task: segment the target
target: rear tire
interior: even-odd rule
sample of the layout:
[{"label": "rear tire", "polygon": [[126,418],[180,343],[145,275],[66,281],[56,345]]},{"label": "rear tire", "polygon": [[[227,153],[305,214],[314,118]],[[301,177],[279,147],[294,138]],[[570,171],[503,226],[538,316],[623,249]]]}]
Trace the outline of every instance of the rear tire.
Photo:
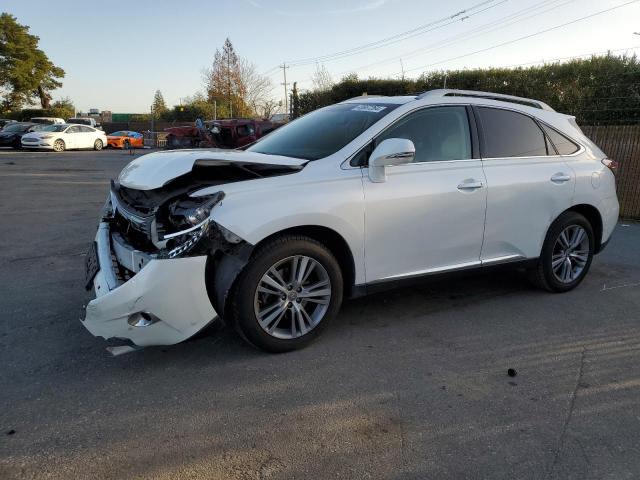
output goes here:
[{"label": "rear tire", "polygon": [[230,295],[229,315],[238,333],[250,343],[269,352],[285,352],[302,348],[314,340],[327,326],[340,308],[343,294],[343,280],[339,264],[333,255],[323,244],[309,237],[297,235],[286,235],[274,239],[259,247],[253,254],[248,264],[239,276]]},{"label": "rear tire", "polygon": [[64,152],[66,148],[65,142],[61,139],[58,139],[54,141],[53,146],[53,150],[56,152]]},{"label": "rear tire", "polygon": [[99,151],[103,149],[103,143],[100,139],[96,139],[94,143],[94,147],[93,147],[95,151]]},{"label": "rear tire", "polygon": [[553,222],[547,233],[537,265],[528,272],[531,282],[537,287],[551,292],[560,293],[570,291],[579,285],[585,277],[589,270],[595,249],[595,239],[592,226],[584,216],[576,212],[569,211],[564,213]]}]

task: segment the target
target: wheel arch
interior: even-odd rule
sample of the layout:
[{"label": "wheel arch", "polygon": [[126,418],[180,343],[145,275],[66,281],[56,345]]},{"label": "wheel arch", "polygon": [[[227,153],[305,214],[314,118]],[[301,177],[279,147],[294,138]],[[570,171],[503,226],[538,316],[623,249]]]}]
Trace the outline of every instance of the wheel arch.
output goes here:
[{"label": "wheel arch", "polygon": [[351,296],[353,287],[355,283],[355,260],[352,252],[345,238],[338,232],[326,226],[314,225],[303,225],[301,226],[291,227],[274,233],[260,241],[256,246],[264,243],[276,237],[283,235],[301,235],[309,237],[321,243],[330,250],[337,260],[340,267],[343,278],[343,283],[345,287],[345,297]]},{"label": "wheel arch", "polygon": [[577,204],[561,213],[572,211],[583,215],[589,222],[593,228],[595,239],[595,253],[599,253],[602,247],[603,221],[601,213],[595,206],[588,204]]},{"label": "wheel arch", "polygon": [[245,244],[247,248],[243,249],[238,255],[225,255],[219,251],[209,257],[207,261],[206,276],[205,280],[208,294],[214,308],[223,318],[228,315],[229,301],[229,294],[233,289],[241,272],[249,262],[252,252],[265,243],[283,235],[300,235],[309,237],[321,243],[336,257],[343,277],[344,291],[344,297],[351,297],[354,291],[356,271],[354,256],[345,238],[336,231],[328,227],[317,225],[301,225],[280,230],[265,237],[254,245]]}]

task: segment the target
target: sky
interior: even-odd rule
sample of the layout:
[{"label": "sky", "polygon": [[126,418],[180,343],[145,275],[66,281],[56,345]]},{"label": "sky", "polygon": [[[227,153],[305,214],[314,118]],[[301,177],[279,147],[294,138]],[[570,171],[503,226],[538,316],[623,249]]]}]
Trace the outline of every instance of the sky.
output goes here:
[{"label": "sky", "polygon": [[[640,52],[640,9],[640,0],[527,0],[325,0],[321,1],[265,0],[135,0],[126,2],[92,2],[73,0],[0,0],[0,9],[13,15],[40,37],[40,46],[54,63],[66,70],[63,87],[53,92],[54,99],[70,97],[78,110],[86,111],[90,108],[125,113],[148,113],[155,90],[161,90],[168,105],[177,104],[186,97],[203,90],[202,70],[210,65],[216,50],[229,37],[239,55],[254,63],[258,71],[269,76],[273,83],[273,98],[284,98],[282,62],[292,65],[287,69],[287,82],[297,81],[299,90],[312,89],[311,77],[319,62],[327,69],[335,82],[353,71],[361,78],[374,77],[412,78],[433,70],[523,65],[613,50],[616,54]],[[630,4],[565,26],[561,25],[626,3]]]}]

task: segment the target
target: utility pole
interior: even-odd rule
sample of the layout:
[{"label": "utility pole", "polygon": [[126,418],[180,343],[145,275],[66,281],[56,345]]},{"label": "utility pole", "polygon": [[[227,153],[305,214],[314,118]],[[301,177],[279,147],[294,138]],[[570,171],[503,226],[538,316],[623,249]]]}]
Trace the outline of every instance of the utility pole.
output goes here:
[{"label": "utility pole", "polygon": [[401,58],[400,57],[401,72],[401,80],[403,83],[405,78],[403,62]]},{"label": "utility pole", "polygon": [[288,67],[284,61],[283,64],[278,67],[283,69],[284,81],[282,84],[284,86],[285,94],[285,114],[287,115],[289,114],[288,107],[288,95],[287,84],[286,71]]},{"label": "utility pole", "polygon": [[230,59],[230,53],[232,52],[227,51],[227,64],[228,70],[227,68],[228,84],[228,97],[229,103],[230,117],[228,118],[233,118],[232,100],[231,95],[231,80]]}]

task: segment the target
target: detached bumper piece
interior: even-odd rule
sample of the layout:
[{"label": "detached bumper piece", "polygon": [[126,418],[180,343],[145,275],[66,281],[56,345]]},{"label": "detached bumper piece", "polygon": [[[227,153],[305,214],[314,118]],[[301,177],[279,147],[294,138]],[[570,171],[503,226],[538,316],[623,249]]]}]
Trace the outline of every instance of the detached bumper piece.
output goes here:
[{"label": "detached bumper piece", "polygon": [[101,222],[95,240],[95,257],[98,265],[91,270],[90,264],[95,259],[88,259],[87,278],[92,282],[96,297],[88,304],[83,324],[95,336],[127,339],[140,346],[167,345],[178,343],[192,336],[216,318],[216,314],[207,295],[205,283],[206,255],[181,258],[163,259],[154,258],[128,245],[118,234],[110,232],[109,222]]}]

